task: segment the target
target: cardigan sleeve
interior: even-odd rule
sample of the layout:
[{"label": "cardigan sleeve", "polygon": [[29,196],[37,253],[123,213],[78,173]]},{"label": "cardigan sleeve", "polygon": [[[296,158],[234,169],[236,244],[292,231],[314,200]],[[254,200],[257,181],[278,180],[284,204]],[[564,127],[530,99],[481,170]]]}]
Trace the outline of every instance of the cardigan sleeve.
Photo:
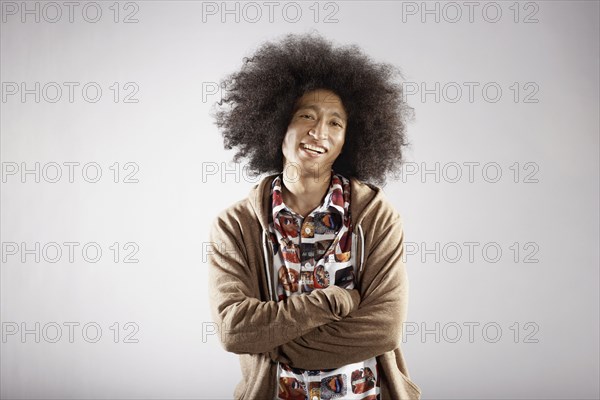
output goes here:
[{"label": "cardigan sleeve", "polygon": [[400,346],[402,327],[407,315],[408,283],[404,262],[403,229],[401,219],[398,215],[387,227],[382,229],[368,252],[365,262],[363,276],[360,283],[361,301],[357,309],[342,319],[325,324],[300,337],[295,338],[269,352],[270,357],[275,361],[283,362],[297,368],[308,369],[322,369],[337,368],[348,364],[366,360],[392,350]]},{"label": "cardigan sleeve", "polygon": [[258,353],[265,353],[322,325],[339,320],[355,309],[360,301],[360,296],[358,290],[349,291],[339,287],[333,287],[317,290],[306,296],[293,296],[283,301],[261,301],[258,294],[257,269],[260,264],[255,260],[248,260],[250,252],[241,245],[237,238],[242,238],[242,233],[237,224],[218,216],[211,228],[207,254],[209,285],[209,297],[211,313],[224,349],[237,354]]}]

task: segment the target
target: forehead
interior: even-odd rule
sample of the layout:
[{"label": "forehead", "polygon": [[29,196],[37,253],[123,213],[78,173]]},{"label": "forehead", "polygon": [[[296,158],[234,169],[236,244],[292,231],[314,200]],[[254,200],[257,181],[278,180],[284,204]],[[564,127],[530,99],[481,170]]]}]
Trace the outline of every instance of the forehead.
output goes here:
[{"label": "forehead", "polygon": [[300,97],[298,99],[296,103],[296,109],[305,108],[315,108],[322,109],[327,112],[336,112],[346,118],[346,113],[341,99],[337,94],[329,90],[323,89],[317,89],[305,93]]}]

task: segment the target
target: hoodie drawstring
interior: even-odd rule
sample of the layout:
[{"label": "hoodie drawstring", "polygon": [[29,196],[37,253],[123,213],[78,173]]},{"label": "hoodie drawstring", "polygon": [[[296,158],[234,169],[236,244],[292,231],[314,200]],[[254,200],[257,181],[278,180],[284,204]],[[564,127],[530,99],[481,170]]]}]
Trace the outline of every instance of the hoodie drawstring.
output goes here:
[{"label": "hoodie drawstring", "polygon": [[362,276],[362,272],[364,260],[364,234],[362,228],[362,227],[359,223],[357,226],[359,231],[361,242],[360,265],[359,263],[359,277]]},{"label": "hoodie drawstring", "polygon": [[263,250],[264,262],[269,289],[269,293],[270,299],[275,300],[273,296],[272,289],[271,276],[268,259],[269,259],[269,255],[265,238],[269,238],[267,231],[263,228],[262,242]]}]

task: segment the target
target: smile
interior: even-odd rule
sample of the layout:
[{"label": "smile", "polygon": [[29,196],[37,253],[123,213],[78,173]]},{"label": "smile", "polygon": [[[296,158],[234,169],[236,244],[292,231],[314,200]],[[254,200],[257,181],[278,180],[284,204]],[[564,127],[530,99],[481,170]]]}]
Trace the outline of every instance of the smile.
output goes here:
[{"label": "smile", "polygon": [[304,143],[302,145],[302,148],[312,153],[318,154],[322,154],[326,152],[326,149],[322,147],[312,145]]}]

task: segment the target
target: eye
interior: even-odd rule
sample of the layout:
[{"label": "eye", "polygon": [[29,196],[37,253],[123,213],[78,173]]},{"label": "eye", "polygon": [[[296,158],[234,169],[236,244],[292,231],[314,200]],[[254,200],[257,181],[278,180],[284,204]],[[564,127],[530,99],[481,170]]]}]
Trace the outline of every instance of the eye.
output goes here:
[{"label": "eye", "polygon": [[312,115],[306,114],[302,114],[298,116],[301,118],[307,119],[311,119],[313,118]]}]

